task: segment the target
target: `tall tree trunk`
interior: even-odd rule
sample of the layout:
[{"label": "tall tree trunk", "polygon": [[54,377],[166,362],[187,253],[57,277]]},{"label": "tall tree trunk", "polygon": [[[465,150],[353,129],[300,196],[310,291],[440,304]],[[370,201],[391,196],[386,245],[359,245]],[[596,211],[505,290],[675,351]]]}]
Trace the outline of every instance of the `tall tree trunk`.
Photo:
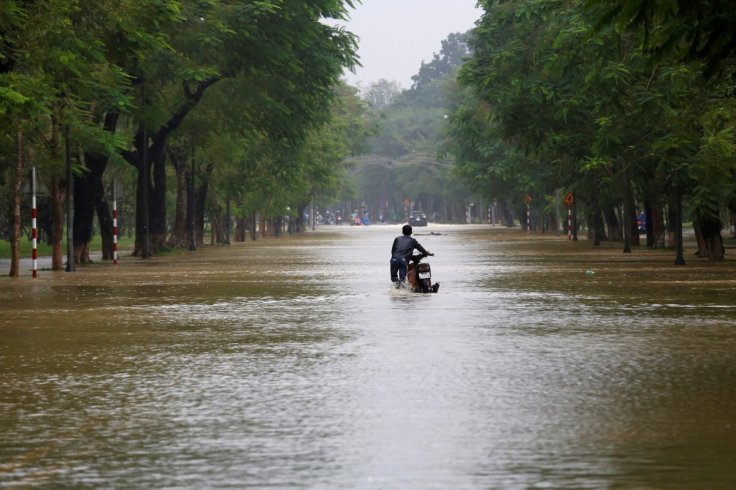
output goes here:
[{"label": "tall tree trunk", "polygon": [[151,239],[153,252],[160,250],[165,246],[167,229],[166,222],[166,196],[167,186],[166,171],[165,167],[166,163],[166,155],[164,149],[164,142],[161,142],[152,148],[153,180],[153,192],[150,203],[151,207]]},{"label": "tall tree trunk", "polygon": [[[555,234],[559,234],[560,227],[560,223],[558,220],[558,214],[556,213],[554,214],[550,213],[547,215],[547,219],[544,224],[543,231],[551,231]],[[541,209],[540,212],[544,212]]]},{"label": "tall tree trunk", "polygon": [[616,211],[613,207],[605,207],[604,213],[607,229],[607,239],[613,241],[623,241],[623,235],[622,231]]},{"label": "tall tree trunk", "polygon": [[264,212],[259,213],[259,230],[262,238],[266,238],[267,227],[266,224],[266,217]]},{"label": "tall tree trunk", "polygon": [[623,253],[631,253],[633,249],[631,249],[633,238],[632,234],[631,217],[631,209],[628,203],[628,199],[626,199],[623,208],[623,240],[624,244]]},{"label": "tall tree trunk", "polygon": [[626,170],[623,171],[624,198],[622,214],[622,223],[624,246],[623,253],[632,253],[631,245],[634,245],[634,236],[636,236],[636,243],[638,246],[638,229],[636,225],[636,213],[634,207],[634,198],[631,183],[626,176]]},{"label": "tall tree trunk", "polygon": [[666,245],[666,238],[667,232],[664,217],[665,213],[662,205],[657,204],[651,208],[651,216],[647,216],[648,223],[647,226],[649,235],[649,220],[651,220],[651,232],[653,236],[653,247],[658,248],[664,248]]},{"label": "tall tree trunk", "polygon": [[629,219],[629,227],[631,239],[631,245],[636,246],[641,246],[641,240],[637,223],[637,216],[635,208],[633,206],[630,208]]},{"label": "tall tree trunk", "polygon": [[104,173],[106,169],[108,158],[104,157],[96,164],[96,168],[92,171],[93,177],[92,183],[94,199],[94,206],[101,238],[102,256],[102,260],[113,260],[113,221],[111,208],[106,196],[103,180]]},{"label": "tall tree trunk", "polygon": [[207,197],[208,187],[207,183],[203,183],[195,190],[195,227],[196,243],[198,247],[204,245],[205,217],[205,205]]},{"label": "tall tree trunk", "polygon": [[705,256],[711,261],[722,261],[725,257],[725,252],[721,232],[721,223],[719,219],[703,219],[697,220],[697,224],[703,239]]},{"label": "tall tree trunk", "polygon": [[677,227],[676,224],[677,216],[675,212],[676,207],[675,203],[675,197],[671,197],[671,202],[667,209],[666,231],[667,235],[666,245],[669,247],[677,247],[676,232]]},{"label": "tall tree trunk", "polygon": [[645,209],[644,209],[646,224],[645,223],[646,239],[646,245],[648,248],[652,248],[655,246],[654,223],[654,212],[651,203],[648,199],[645,203]]},{"label": "tall tree trunk", "polygon": [[[166,156],[165,152],[166,142],[171,133],[178,128],[201,99],[208,87],[225,78],[220,74],[209,79],[201,81],[194,87],[185,87],[185,98],[170,118],[155,131],[150,134],[142,127],[134,137],[136,152],[124,152],[125,159],[139,171],[136,202],[136,234],[134,255],[145,255],[165,245],[166,241],[166,174],[165,170]],[[149,161],[148,169],[153,171],[153,183],[150,182],[150,172],[146,173],[145,178],[141,177],[144,158]],[[142,204],[148,204],[148,209],[144,210],[138,209]],[[141,85],[143,104],[147,102]],[[150,243],[145,243],[146,237],[150,237]],[[150,193],[143,196],[144,189]],[[148,222],[148,229],[144,226]]]},{"label": "tall tree trunk", "polygon": [[208,213],[211,230],[210,237],[210,244],[213,245],[217,243],[222,243],[221,224],[219,218],[211,209],[209,213]]},{"label": "tall tree trunk", "polygon": [[64,208],[66,196],[66,191],[61,184],[61,178],[58,176],[53,176],[51,182],[51,204],[53,217],[52,224],[51,244],[52,250],[52,270],[58,271],[64,269],[62,244],[64,228]]},{"label": "tall tree trunk", "polygon": [[113,229],[112,212],[109,203],[104,197],[104,191],[101,191],[102,195],[100,199],[96,199],[95,204],[95,210],[97,215],[101,238],[102,254],[102,260],[113,260]]},{"label": "tall tree trunk", "polygon": [[594,246],[600,246],[603,233],[603,224],[601,216],[601,209],[599,203],[598,179],[595,179],[593,186],[593,190],[591,206],[592,214],[593,234]]},{"label": "tall tree trunk", "polygon": [[94,213],[94,197],[92,187],[92,183],[89,171],[79,175],[74,176],[73,194],[74,214],[73,225],[74,247],[74,256],[75,264],[86,264],[90,262],[89,251],[89,244],[92,238]]},{"label": "tall tree trunk", "polygon": [[676,251],[675,265],[685,265],[682,226],[683,222],[682,199],[681,192],[677,188],[674,193],[674,201],[673,205],[675,218],[674,223],[674,232]]},{"label": "tall tree trunk", "polygon": [[[136,146],[139,150],[137,158],[128,157],[128,161],[132,163],[138,170],[138,177],[136,189],[136,235],[134,255],[142,256],[147,252],[151,255],[166,245],[166,185],[164,145],[165,140],[162,135],[145,136],[142,130],[138,135]],[[143,148],[144,139],[153,141],[150,147]],[[142,172],[144,165],[148,167],[147,172]],[[149,242],[145,243],[147,237]]]},{"label": "tall tree trunk", "polygon": [[21,194],[24,164],[23,154],[24,148],[22,130],[19,129],[16,134],[16,162],[12,201],[13,203],[11,242],[11,261],[9,275],[11,277],[19,277],[20,273],[20,247],[21,225]]},{"label": "tall tree trunk", "polygon": [[637,221],[637,211],[636,211],[632,184],[630,180],[626,179],[626,191],[624,207],[624,214],[625,232],[629,239],[629,246],[639,246],[640,242],[639,231]]},{"label": "tall tree trunk", "polygon": [[296,232],[299,233],[304,232],[306,228],[306,224],[304,218],[305,212],[307,208],[308,204],[306,203],[302,203],[297,205],[296,228]]},{"label": "tall tree trunk", "polygon": [[695,222],[693,228],[698,250],[695,255],[702,257],[708,257],[707,247],[701,229]]},{"label": "tall tree trunk", "polygon": [[594,241],[594,245],[599,246],[602,241],[607,241],[609,237],[606,232],[604,224],[605,224],[605,220],[603,215],[603,211],[599,208],[594,208],[593,212],[592,221],[593,226],[591,231],[589,231],[589,234],[592,233],[592,237]]},{"label": "tall tree trunk", "polygon": [[176,194],[175,217],[172,233],[167,243],[173,247],[183,247],[187,246],[187,207],[189,195],[189,187],[188,182],[189,173],[186,167],[186,161],[177,155],[171,154],[171,161],[175,171],[176,185]]},{"label": "tall tree trunk", "polygon": [[240,216],[235,219],[235,233],[234,240],[237,242],[245,242],[246,227],[247,229],[245,217]]},{"label": "tall tree trunk", "polygon": [[148,238],[149,207],[146,192],[150,195],[151,189],[150,184],[150,180],[144,172],[144,163],[141,158],[137,163],[136,195],[135,224],[135,242],[133,255],[143,258],[150,250],[144,242]]},{"label": "tall tree trunk", "polygon": [[501,197],[498,201],[499,217],[504,226],[511,228],[515,226],[514,223],[513,214],[506,200]]},{"label": "tall tree trunk", "polygon": [[[87,184],[91,197],[90,213],[85,213],[85,216],[89,215],[89,222],[84,225],[88,227],[88,231],[85,235],[90,237],[84,245],[87,249],[87,255],[86,259],[89,263],[89,241],[91,240],[93,227],[93,214],[97,215],[102,245],[102,260],[112,260],[113,248],[113,232],[112,213],[109,204],[105,198],[105,191],[103,182],[103,178],[106,168],[108,160],[108,156],[96,155],[85,155],[85,163],[89,171],[86,175],[87,179]],[[75,249],[78,243],[77,238],[77,230],[75,228]],[[77,183],[80,181],[75,179],[75,191]],[[75,207],[75,218],[77,212]],[[75,205],[78,201],[75,198]]]},{"label": "tall tree trunk", "polygon": [[276,237],[280,237],[283,227],[283,217],[272,218],[273,236]]},{"label": "tall tree trunk", "polygon": [[[112,260],[113,232],[111,209],[105,198],[103,179],[108,161],[108,156],[96,153],[84,153],[84,163],[87,171],[74,177],[74,230],[74,254],[76,263],[90,263],[89,250],[93,232],[94,215],[97,214],[102,242],[102,260]],[[106,113],[103,123],[105,130],[115,134],[119,113],[114,112]]]}]

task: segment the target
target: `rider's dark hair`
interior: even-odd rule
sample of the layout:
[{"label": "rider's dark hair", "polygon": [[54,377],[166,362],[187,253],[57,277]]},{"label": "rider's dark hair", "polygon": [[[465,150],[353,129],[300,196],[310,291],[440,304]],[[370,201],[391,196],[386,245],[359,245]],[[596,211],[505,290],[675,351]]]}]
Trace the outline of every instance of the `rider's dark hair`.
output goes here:
[{"label": "rider's dark hair", "polygon": [[402,231],[403,235],[411,235],[412,233],[412,226],[407,224],[402,227]]}]

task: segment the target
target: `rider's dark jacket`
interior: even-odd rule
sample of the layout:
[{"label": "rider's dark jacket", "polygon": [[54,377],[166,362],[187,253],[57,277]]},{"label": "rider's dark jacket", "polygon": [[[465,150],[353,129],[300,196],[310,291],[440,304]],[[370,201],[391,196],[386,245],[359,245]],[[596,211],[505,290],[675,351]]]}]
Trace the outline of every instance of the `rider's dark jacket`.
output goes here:
[{"label": "rider's dark jacket", "polygon": [[419,244],[417,240],[410,236],[403,235],[395,238],[393,243],[391,252],[392,254],[392,258],[402,258],[408,261],[410,260],[414,249],[419,250],[425,257],[429,253]]}]

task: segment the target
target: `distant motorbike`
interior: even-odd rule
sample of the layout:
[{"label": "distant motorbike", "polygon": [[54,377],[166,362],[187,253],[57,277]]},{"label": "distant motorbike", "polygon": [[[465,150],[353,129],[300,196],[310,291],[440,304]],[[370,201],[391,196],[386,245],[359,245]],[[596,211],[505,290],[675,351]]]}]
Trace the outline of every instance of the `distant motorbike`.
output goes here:
[{"label": "distant motorbike", "polygon": [[431,269],[429,262],[420,262],[427,256],[415,256],[409,263],[407,273],[407,280],[412,291],[420,293],[437,293],[440,285],[439,282],[432,284]]}]

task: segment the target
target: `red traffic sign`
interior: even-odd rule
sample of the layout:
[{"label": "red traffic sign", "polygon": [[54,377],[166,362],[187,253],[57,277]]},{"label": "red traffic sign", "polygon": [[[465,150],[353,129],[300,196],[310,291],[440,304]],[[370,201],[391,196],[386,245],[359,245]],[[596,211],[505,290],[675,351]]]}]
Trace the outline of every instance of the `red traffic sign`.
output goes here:
[{"label": "red traffic sign", "polygon": [[524,202],[527,204],[531,203],[533,199],[532,198],[529,194],[526,194],[524,197]]},{"label": "red traffic sign", "polygon": [[564,199],[564,203],[567,205],[572,205],[574,201],[573,193],[571,192],[572,191],[568,192]]}]

